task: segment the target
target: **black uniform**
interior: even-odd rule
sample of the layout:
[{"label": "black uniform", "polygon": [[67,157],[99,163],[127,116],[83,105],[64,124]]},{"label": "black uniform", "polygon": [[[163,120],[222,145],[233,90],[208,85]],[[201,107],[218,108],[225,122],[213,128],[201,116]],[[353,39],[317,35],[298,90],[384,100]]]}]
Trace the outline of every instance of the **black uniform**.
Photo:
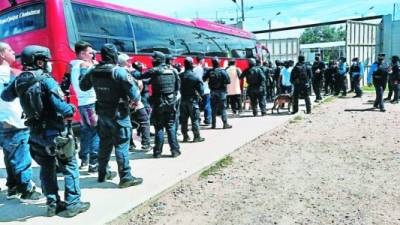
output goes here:
[{"label": "black uniform", "polygon": [[334,94],[335,88],[335,79],[338,75],[339,77],[339,71],[338,67],[334,64],[330,64],[328,68],[325,70],[324,77],[324,83],[325,95]]},{"label": "black uniform", "polygon": [[399,99],[400,80],[399,63],[397,59],[393,61],[392,62],[392,75],[391,73],[393,83],[394,97],[392,103],[398,103]]},{"label": "black uniform", "polygon": [[[312,66],[312,79],[313,89],[316,96],[316,100],[322,100],[321,93],[321,89],[322,81],[325,69],[325,63],[321,61],[315,61]],[[319,72],[316,71],[320,70],[319,71]]]},{"label": "black uniform", "polygon": [[216,125],[216,118],[217,114],[220,114],[224,125],[224,129],[231,128],[227,121],[227,114],[226,110],[227,106],[226,104],[227,94],[227,86],[230,82],[229,76],[223,68],[219,68],[218,63],[213,64],[213,68],[207,71],[203,77],[203,81],[209,80],[208,84],[211,91],[211,96],[212,118],[212,128],[215,129]]},{"label": "black uniform", "polygon": [[257,116],[258,112],[258,108],[257,110],[258,105],[259,105],[262,115],[266,115],[266,99],[265,95],[266,91],[265,83],[266,85],[266,80],[265,76],[263,72],[259,67],[253,65],[249,65],[251,66],[243,72],[240,77],[241,79],[246,78],[247,84],[248,82],[247,92],[250,98],[253,112],[253,116]]},{"label": "black uniform", "polygon": [[155,145],[153,149],[154,151],[153,155],[157,158],[161,155],[164,142],[164,128],[166,129],[171,152],[174,157],[180,155],[180,147],[177,141],[176,132],[177,96],[180,85],[179,77],[175,70],[174,70],[163,62],[161,64],[157,65],[151,69],[142,74],[135,74],[136,79],[145,79],[150,78],[149,82],[152,86],[153,92],[151,98],[151,102],[153,106],[153,110],[151,115],[155,128]]},{"label": "black uniform", "polygon": [[192,129],[194,136],[193,141],[197,142],[202,140],[200,136],[200,123],[199,125],[200,117],[199,100],[200,96],[203,96],[204,92],[203,81],[198,78],[193,72],[193,68],[186,68],[184,72],[180,74],[181,84],[181,96],[182,94],[181,101],[180,110],[181,116],[180,114],[181,124],[181,130],[184,137],[184,142],[188,141],[189,138],[188,133],[188,120],[190,116],[192,125]]},{"label": "black uniform", "polygon": [[100,147],[98,159],[99,163],[98,172],[99,172],[98,181],[103,182],[108,179],[112,179],[112,174],[108,169],[108,164],[113,148],[115,148],[115,153],[117,162],[121,188],[139,184],[142,182],[142,178],[136,178],[131,175],[131,168],[129,164],[128,150],[131,137],[132,127],[130,116],[130,105],[140,101],[140,92],[134,81],[133,77],[123,68],[116,65],[118,61],[118,49],[112,44],[105,44],[101,51],[103,61],[87,73],[80,78],[80,88],[84,91],[94,88],[97,97],[96,110],[99,116],[98,125],[100,140]]},{"label": "black uniform", "polygon": [[293,101],[293,113],[297,113],[298,111],[298,101],[301,95],[302,96],[303,96],[305,100],[306,106],[306,111],[307,113],[311,113],[311,104],[309,95],[308,90],[310,78],[312,73],[310,68],[304,63],[299,62],[295,66],[292,71],[291,76],[291,82],[294,86]]},{"label": "black uniform", "polygon": [[388,73],[389,67],[387,63],[383,62],[383,59],[382,61],[378,61],[374,63],[371,67],[373,83],[376,93],[376,99],[374,103],[374,107],[378,108],[379,107],[381,111],[385,111],[384,106],[383,95],[386,88],[387,81],[388,79]]}]

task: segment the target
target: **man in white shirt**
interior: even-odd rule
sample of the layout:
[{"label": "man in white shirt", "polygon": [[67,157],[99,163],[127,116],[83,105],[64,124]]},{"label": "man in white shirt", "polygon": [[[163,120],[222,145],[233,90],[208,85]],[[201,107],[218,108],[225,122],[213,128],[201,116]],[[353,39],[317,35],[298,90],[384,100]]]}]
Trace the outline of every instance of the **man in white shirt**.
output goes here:
[{"label": "man in white shirt", "polygon": [[[5,102],[0,97],[0,147],[3,147],[4,158],[7,174],[7,183],[8,191],[7,196],[10,198],[21,194],[21,199],[36,200],[41,199],[41,194],[35,191],[35,187],[33,186],[31,181],[32,177],[31,163],[32,161],[29,149],[29,129],[25,126],[23,118],[21,119],[23,111],[18,99],[11,102]],[[7,43],[0,42],[0,93],[2,92],[7,84],[18,75],[10,66],[15,60],[15,53]]]},{"label": "man in white shirt", "polygon": [[88,69],[97,63],[94,59],[94,55],[95,53],[90,43],[79,41],[75,44],[75,52],[77,56],[77,59],[70,62],[70,67],[71,83],[75,92],[78,102],[78,107],[80,115],[80,122],[81,126],[80,135],[80,146],[79,157],[81,160],[80,170],[87,170],[92,173],[97,172],[99,141],[99,137],[96,130],[97,124],[97,115],[95,109],[96,95],[93,88],[87,91],[82,91],[79,86],[79,78],[82,74],[86,73]]}]

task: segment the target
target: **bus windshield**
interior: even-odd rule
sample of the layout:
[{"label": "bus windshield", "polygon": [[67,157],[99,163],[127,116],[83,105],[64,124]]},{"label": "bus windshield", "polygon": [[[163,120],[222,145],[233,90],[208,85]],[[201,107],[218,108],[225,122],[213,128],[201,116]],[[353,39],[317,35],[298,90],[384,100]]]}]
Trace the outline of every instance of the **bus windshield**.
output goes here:
[{"label": "bus windshield", "polygon": [[30,4],[32,5],[27,5],[19,7],[0,15],[0,39],[3,39],[12,36],[20,34],[26,32],[40,29],[45,27],[45,12],[43,4]]}]

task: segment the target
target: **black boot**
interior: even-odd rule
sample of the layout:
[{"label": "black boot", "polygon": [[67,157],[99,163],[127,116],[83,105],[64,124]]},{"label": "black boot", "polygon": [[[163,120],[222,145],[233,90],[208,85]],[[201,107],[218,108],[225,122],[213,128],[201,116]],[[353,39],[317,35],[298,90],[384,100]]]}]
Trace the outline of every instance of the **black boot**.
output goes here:
[{"label": "black boot", "polygon": [[195,136],[197,137],[194,137],[193,141],[194,143],[201,142],[205,141],[205,138],[199,136]]},{"label": "black boot", "polygon": [[223,129],[231,129],[232,127],[232,125],[231,125],[226,122],[225,122],[223,126]]},{"label": "black boot", "polygon": [[183,141],[185,143],[190,141],[190,137],[186,134],[182,135],[184,136]]}]

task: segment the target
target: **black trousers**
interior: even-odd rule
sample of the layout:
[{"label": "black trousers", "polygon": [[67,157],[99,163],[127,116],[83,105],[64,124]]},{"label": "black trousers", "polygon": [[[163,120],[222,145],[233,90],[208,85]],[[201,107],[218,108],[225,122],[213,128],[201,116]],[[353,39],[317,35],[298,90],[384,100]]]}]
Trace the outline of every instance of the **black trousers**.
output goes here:
[{"label": "black trousers", "polygon": [[240,113],[242,110],[242,102],[241,95],[239,94],[237,95],[228,95],[228,100],[232,110],[235,115],[238,111]]},{"label": "black trousers", "polygon": [[322,99],[321,94],[321,87],[322,79],[320,78],[316,78],[312,80],[313,88],[317,100],[321,100]]},{"label": "black trousers", "polygon": [[298,106],[299,98],[302,97],[305,99],[306,108],[306,112],[309,113],[311,113],[311,103],[308,91],[306,86],[304,85],[299,85],[294,87],[293,100],[293,113],[297,113],[298,111]]}]

